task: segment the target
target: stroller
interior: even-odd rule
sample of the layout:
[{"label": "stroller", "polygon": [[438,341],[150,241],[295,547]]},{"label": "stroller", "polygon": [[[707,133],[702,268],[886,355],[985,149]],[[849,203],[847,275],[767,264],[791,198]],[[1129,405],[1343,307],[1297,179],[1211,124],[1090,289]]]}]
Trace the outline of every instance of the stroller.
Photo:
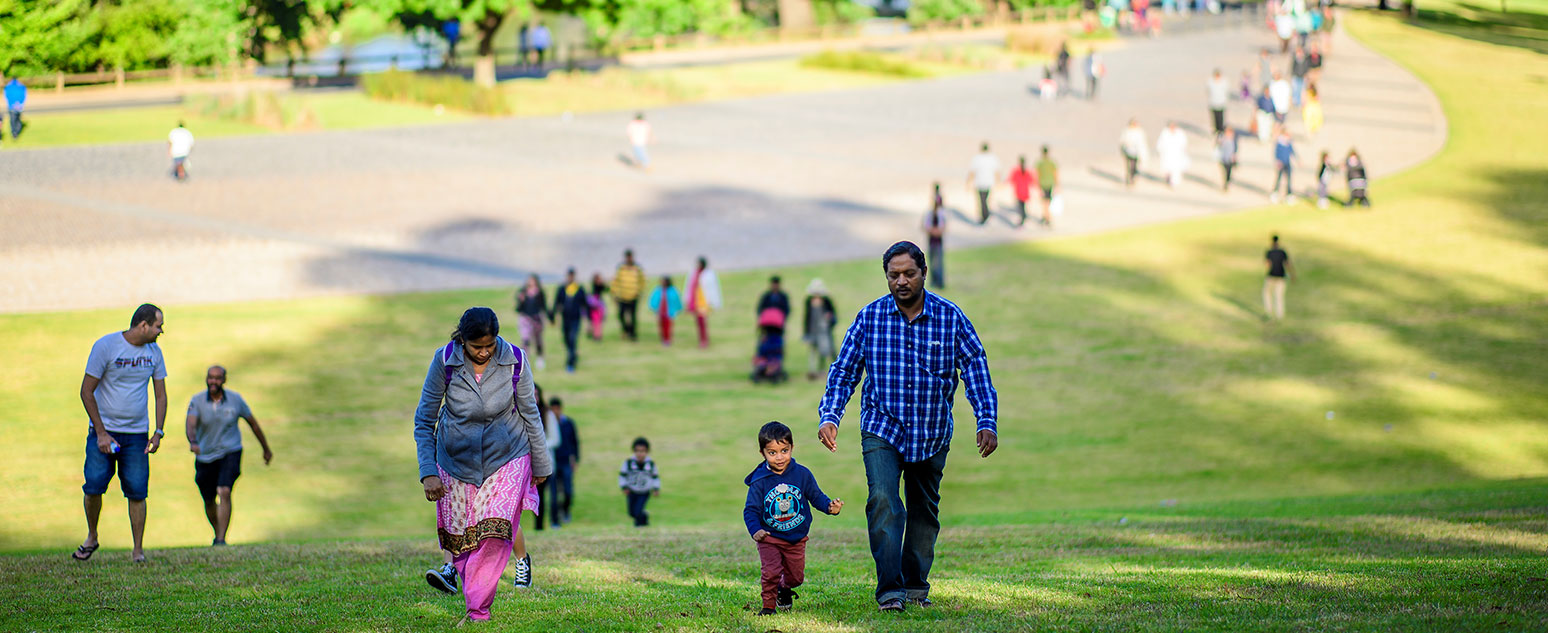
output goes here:
[{"label": "stroller", "polygon": [[776,308],[767,308],[760,314],[758,324],[760,333],[752,363],[752,372],[749,379],[754,383],[765,382],[777,384],[787,380],[788,376],[783,367],[784,345],[783,333],[785,321],[785,315]]}]

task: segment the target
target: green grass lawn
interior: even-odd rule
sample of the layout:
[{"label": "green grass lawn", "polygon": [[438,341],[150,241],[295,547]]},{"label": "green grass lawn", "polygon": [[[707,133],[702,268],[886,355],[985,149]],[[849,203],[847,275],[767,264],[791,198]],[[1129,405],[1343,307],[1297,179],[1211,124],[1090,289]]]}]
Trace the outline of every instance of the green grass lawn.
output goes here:
[{"label": "green grass lawn", "polygon": [[[943,536],[935,575],[939,608],[884,620],[872,612],[854,408],[833,456],[816,448],[814,416],[821,387],[800,380],[772,389],[745,385],[754,299],[767,270],[723,275],[729,305],[712,321],[718,344],[709,351],[621,343],[583,344],[582,373],[541,372],[543,388],[564,398],[584,440],[574,526],[532,536],[539,589],[495,602],[501,630],[990,631],[1019,630],[1542,630],[1548,626],[1548,394],[1548,168],[1539,149],[1548,144],[1548,94],[1527,78],[1548,74],[1548,60],[1531,50],[1446,35],[1388,18],[1355,13],[1344,22],[1358,37],[1417,72],[1442,98],[1452,134],[1442,154],[1422,167],[1375,182],[1373,211],[1281,207],[1095,236],[952,252],[950,298],[965,308],[987,344],[1001,399],[1001,450],[986,461],[973,455],[970,433],[958,436],[943,483]],[[83,566],[64,559],[83,535],[78,489],[86,428],[76,392],[89,342],[123,326],[130,310],[0,316],[0,335],[15,361],[0,368],[0,416],[16,441],[0,444],[3,474],[0,584],[31,587],[0,602],[4,621],[18,630],[151,630],[204,628],[211,620],[251,629],[405,630],[450,624],[459,614],[457,600],[429,593],[419,575],[433,561],[433,514],[416,482],[410,419],[429,357],[467,305],[492,305],[510,318],[509,288],[436,293],[166,307],[172,436],[152,463],[148,567],[130,566],[123,499],[107,494],[99,558]],[[756,560],[739,522],[743,475],[756,464],[754,431],[771,418],[797,428],[797,459],[811,467],[827,492],[851,502],[842,517],[820,517],[814,533],[810,585],[794,614],[753,620]],[[268,469],[249,454],[237,492],[232,549],[198,549],[209,540],[178,419],[207,365],[220,362],[259,415],[279,455]],[[636,434],[651,438],[665,485],[648,531],[628,531],[614,472]],[[791,289],[821,275],[845,314],[884,291],[875,260],[781,269]],[[1260,320],[1261,251],[1277,231],[1302,273],[1290,289],[1288,322],[1276,325]],[[790,365],[804,368],[805,351],[791,345]],[[958,422],[971,429],[971,411],[959,401]]]}]

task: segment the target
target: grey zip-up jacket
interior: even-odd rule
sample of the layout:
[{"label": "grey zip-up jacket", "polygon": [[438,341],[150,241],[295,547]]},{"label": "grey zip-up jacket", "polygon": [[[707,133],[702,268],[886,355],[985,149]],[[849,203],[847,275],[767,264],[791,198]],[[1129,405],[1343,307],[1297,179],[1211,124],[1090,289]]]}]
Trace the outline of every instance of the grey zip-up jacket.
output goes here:
[{"label": "grey zip-up jacket", "polygon": [[[414,430],[420,479],[437,474],[437,464],[455,479],[474,485],[480,485],[501,467],[524,455],[531,455],[532,477],[545,477],[553,474],[553,464],[545,443],[544,432],[536,401],[534,382],[524,357],[521,363],[509,343],[498,337],[496,351],[481,381],[476,381],[471,368],[466,364],[463,347],[454,343],[448,359],[443,348],[437,348],[429,367],[416,413]],[[513,379],[519,363],[521,373],[513,386]]]}]

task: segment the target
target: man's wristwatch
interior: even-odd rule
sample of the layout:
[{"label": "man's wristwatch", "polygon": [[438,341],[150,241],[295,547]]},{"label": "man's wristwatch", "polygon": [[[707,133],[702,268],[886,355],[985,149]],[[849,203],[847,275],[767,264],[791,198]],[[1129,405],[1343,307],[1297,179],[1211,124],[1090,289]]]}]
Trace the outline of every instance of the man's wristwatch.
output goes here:
[{"label": "man's wristwatch", "polygon": [[163,429],[158,428],[154,431],[154,435],[159,438],[164,437],[165,433]]}]

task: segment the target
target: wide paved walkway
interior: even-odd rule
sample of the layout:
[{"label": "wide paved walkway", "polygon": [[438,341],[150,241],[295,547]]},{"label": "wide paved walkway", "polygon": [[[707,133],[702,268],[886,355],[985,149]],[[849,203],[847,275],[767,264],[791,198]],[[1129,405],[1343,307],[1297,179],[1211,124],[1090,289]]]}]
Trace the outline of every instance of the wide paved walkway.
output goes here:
[{"label": "wide paved walkway", "polygon": [[[657,171],[647,175],[623,166],[625,112],[542,119],[510,119],[416,128],[205,140],[196,146],[190,183],[176,184],[166,177],[165,146],[151,143],[0,153],[0,271],[0,312],[187,303],[512,284],[529,270],[553,276],[572,264],[584,274],[612,269],[622,248],[633,246],[649,272],[682,272],[702,253],[723,270],[874,256],[894,239],[917,239],[931,181],[942,180],[949,206],[970,212],[976,202],[964,185],[968,160],[985,139],[1005,164],[1047,142],[1062,163],[1069,211],[1057,230],[1014,229],[1001,217],[985,227],[956,223],[949,240],[960,246],[1091,232],[1259,206],[1272,176],[1268,148],[1244,141],[1239,189],[1222,196],[1208,137],[1203,82],[1216,65],[1234,79],[1272,38],[1258,29],[1195,29],[1153,40],[1133,40],[1105,55],[1109,72],[1099,100],[1036,101],[1029,93],[1033,72],[994,73],[839,92],[787,95],[652,110]],[[1359,148],[1376,176],[1412,166],[1440,150],[1446,125],[1434,95],[1413,76],[1340,35],[1325,74],[1327,125],[1317,140],[1300,142],[1306,168],[1297,177],[1309,187],[1317,150]],[[1187,125],[1194,163],[1189,180],[1176,192],[1150,180],[1127,192],[1118,183],[1117,135],[1130,116],[1138,116],[1152,138],[1168,118]],[[1228,118],[1244,126],[1250,105],[1236,104]]]}]

